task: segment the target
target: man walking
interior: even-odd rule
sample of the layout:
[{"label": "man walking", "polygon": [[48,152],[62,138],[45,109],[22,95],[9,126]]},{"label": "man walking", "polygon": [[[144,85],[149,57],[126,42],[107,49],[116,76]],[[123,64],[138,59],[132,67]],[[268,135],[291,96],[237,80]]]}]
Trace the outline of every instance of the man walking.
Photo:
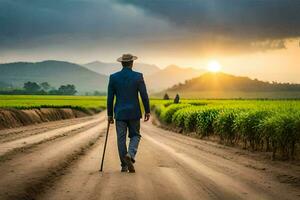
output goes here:
[{"label": "man walking", "polygon": [[[121,172],[128,172],[134,173],[135,171],[134,165],[135,161],[135,156],[137,152],[141,136],[140,133],[140,120],[142,117],[139,100],[139,94],[140,94],[144,107],[145,112],[144,121],[148,121],[150,117],[150,111],[149,100],[145,84],[142,73],[139,73],[132,70],[133,65],[133,61],[137,59],[137,57],[130,54],[125,54],[116,60],[123,65],[122,70],[111,75],[110,75],[108,88],[107,107],[108,121],[113,124],[115,119],[116,123],[117,139],[119,155],[121,163]],[[127,129],[128,131],[130,140],[128,150],[126,143]],[[114,99],[116,96],[116,101],[114,106]]]}]

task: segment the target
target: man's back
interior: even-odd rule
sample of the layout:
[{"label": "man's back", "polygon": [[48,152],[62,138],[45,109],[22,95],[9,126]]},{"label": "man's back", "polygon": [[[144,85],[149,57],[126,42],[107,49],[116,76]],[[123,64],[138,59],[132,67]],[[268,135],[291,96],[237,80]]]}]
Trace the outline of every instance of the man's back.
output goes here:
[{"label": "man's back", "polygon": [[[123,69],[120,71],[111,75],[109,81],[108,90],[107,105],[108,123],[114,123],[113,115],[115,113],[117,137],[118,148],[121,165],[121,172],[128,172],[134,173],[135,169],[133,163],[135,163],[135,158],[141,137],[140,130],[140,118],[142,118],[139,100],[139,92],[142,99],[145,110],[145,116],[144,121],[148,121],[150,118],[150,111],[149,100],[144,80],[142,74],[137,72],[132,71],[133,61],[137,59],[137,57],[130,54],[122,54],[124,55],[116,60],[122,63]],[[128,149],[126,142],[127,134],[130,139]],[[116,97],[116,103],[114,108],[114,97]]]},{"label": "man's back", "polygon": [[130,68],[125,67],[120,71],[113,74],[110,77],[108,89],[108,103],[107,107],[109,116],[113,116],[113,106],[114,96],[116,96],[116,103],[114,108],[115,114],[115,118],[118,120],[133,120],[142,118],[141,112],[138,93],[140,92],[145,109],[146,112],[150,112],[148,95],[146,89],[142,74],[134,71]]}]

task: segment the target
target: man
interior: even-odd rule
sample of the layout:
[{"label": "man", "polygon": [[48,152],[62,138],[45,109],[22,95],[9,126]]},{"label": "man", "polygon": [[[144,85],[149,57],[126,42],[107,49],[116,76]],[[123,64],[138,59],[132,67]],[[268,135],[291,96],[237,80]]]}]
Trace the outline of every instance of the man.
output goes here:
[{"label": "man", "polygon": [[[150,117],[150,111],[149,100],[145,84],[142,73],[139,73],[132,70],[133,65],[133,61],[137,59],[137,57],[130,54],[124,54],[123,56],[117,59],[117,61],[122,63],[123,69],[120,71],[110,75],[108,88],[107,107],[108,121],[113,124],[115,119],[116,123],[117,139],[119,155],[121,163],[121,172],[128,172],[134,173],[135,169],[133,163],[135,163],[135,156],[137,152],[141,136],[140,133],[140,118],[142,118],[138,94],[140,94],[144,107],[145,112],[144,121],[148,121]],[[128,151],[126,144],[127,129],[128,129],[130,141]],[[114,97],[116,97],[115,107],[114,105]]]}]

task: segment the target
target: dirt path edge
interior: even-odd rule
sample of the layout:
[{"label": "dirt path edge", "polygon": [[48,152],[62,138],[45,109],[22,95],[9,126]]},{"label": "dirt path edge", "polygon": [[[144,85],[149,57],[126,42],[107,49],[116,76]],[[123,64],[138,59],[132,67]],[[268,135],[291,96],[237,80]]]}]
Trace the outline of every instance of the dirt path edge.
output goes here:
[{"label": "dirt path edge", "polygon": [[9,128],[14,128],[28,125],[41,123],[44,122],[55,121],[67,119],[71,119],[76,118],[83,117],[95,114],[101,111],[102,110],[88,109],[87,108],[86,112],[70,108],[39,108],[26,110],[22,110],[10,108],[0,108],[0,130],[6,129]]}]

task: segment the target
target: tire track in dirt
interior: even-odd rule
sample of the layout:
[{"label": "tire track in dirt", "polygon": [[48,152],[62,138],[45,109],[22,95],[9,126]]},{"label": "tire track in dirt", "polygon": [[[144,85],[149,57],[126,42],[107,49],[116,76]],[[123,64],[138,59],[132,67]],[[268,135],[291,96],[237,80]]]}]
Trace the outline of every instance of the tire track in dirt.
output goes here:
[{"label": "tire track in dirt", "polygon": [[56,135],[52,137],[44,139],[38,142],[27,145],[23,147],[17,148],[15,148],[8,152],[0,156],[0,163],[3,162],[14,159],[13,158],[13,157],[20,153],[25,153],[29,151],[33,151],[33,149],[42,144],[44,144],[48,142],[52,142],[60,138],[67,137],[76,134],[80,133],[85,130],[89,129],[97,125],[98,123],[99,122],[94,122],[94,123],[86,125],[77,129],[72,130],[64,133],[62,134]]},{"label": "tire track in dirt", "polygon": [[41,123],[33,125],[24,126],[22,127],[0,130],[0,143],[6,142],[18,139],[24,137],[32,135],[37,134],[59,128],[65,127],[76,124],[88,121],[97,118],[103,114],[97,114],[97,115],[79,118],[62,120],[60,121],[54,121]]},{"label": "tire track in dirt", "polygon": [[23,155],[17,155],[14,159],[1,164],[0,165],[1,176],[0,183],[0,199],[8,199],[12,200],[17,199],[31,199],[39,193],[44,191],[47,186],[52,184],[55,179],[60,176],[63,175],[64,171],[67,167],[81,156],[99,139],[100,135],[104,134],[104,130],[106,126],[104,122],[98,125],[75,135],[57,140],[52,143],[41,144],[39,147],[35,148],[33,152],[27,153]]},{"label": "tire track in dirt", "polygon": [[11,154],[10,152],[17,152],[17,151],[33,145],[39,144],[43,141],[51,140],[51,139],[75,130],[82,128],[82,127],[90,125],[94,123],[99,123],[104,120],[104,115],[100,118],[94,119],[89,121],[69,126],[52,130],[33,135],[8,142],[2,143],[0,145],[0,159],[6,157],[6,155]]}]

